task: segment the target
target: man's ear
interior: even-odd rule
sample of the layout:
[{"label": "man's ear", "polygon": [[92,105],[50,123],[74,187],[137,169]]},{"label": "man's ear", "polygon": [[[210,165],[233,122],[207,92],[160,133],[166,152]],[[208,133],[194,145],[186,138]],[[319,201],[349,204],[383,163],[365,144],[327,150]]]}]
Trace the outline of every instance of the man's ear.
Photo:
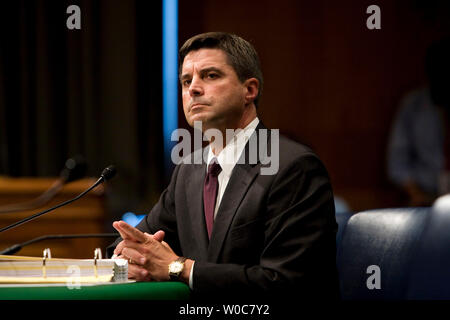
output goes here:
[{"label": "man's ear", "polygon": [[255,78],[248,78],[244,83],[244,87],[246,91],[245,94],[245,103],[248,104],[252,103],[256,98],[258,96],[259,88],[259,81]]}]

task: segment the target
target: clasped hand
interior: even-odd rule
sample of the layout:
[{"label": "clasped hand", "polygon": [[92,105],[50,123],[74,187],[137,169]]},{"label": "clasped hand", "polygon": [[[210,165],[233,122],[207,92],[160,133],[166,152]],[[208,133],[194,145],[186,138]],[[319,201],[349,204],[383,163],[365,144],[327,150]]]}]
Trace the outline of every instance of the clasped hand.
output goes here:
[{"label": "clasped hand", "polygon": [[113,226],[120,234],[123,240],[115,247],[114,254],[119,257],[129,261],[128,272],[128,278],[140,281],[169,281],[168,265],[178,258],[178,257],[164,240],[164,231],[158,231],[153,235],[142,232],[123,221],[115,221]]}]

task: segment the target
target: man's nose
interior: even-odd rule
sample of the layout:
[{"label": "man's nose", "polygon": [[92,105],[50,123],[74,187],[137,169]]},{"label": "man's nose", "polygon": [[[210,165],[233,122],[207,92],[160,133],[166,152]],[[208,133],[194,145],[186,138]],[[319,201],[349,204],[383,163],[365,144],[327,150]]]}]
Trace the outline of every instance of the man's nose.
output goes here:
[{"label": "man's nose", "polygon": [[189,88],[189,92],[190,96],[198,96],[203,94],[204,92],[202,81],[198,77],[194,77],[191,81]]}]

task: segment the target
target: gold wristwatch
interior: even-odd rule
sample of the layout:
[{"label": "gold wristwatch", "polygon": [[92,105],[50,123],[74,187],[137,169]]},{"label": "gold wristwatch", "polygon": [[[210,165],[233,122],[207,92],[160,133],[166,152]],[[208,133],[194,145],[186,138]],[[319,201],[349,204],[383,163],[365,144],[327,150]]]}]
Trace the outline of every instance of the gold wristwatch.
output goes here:
[{"label": "gold wristwatch", "polygon": [[186,259],[185,257],[179,257],[178,259],[170,263],[168,267],[169,275],[170,279],[173,281],[179,281],[180,276],[184,268],[184,263]]}]

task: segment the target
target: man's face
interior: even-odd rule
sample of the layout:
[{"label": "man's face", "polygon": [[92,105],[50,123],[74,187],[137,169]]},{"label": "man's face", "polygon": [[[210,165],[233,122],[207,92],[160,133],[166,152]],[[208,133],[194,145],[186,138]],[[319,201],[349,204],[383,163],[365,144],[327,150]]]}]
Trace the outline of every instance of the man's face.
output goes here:
[{"label": "man's face", "polygon": [[234,128],[239,123],[245,108],[245,100],[246,88],[244,84],[240,82],[234,69],[228,64],[226,53],[219,49],[201,49],[187,53],[182,66],[181,78],[183,107],[186,118],[190,126],[194,126],[194,121],[202,121],[203,131],[212,128],[216,128],[220,130],[228,128]]}]

